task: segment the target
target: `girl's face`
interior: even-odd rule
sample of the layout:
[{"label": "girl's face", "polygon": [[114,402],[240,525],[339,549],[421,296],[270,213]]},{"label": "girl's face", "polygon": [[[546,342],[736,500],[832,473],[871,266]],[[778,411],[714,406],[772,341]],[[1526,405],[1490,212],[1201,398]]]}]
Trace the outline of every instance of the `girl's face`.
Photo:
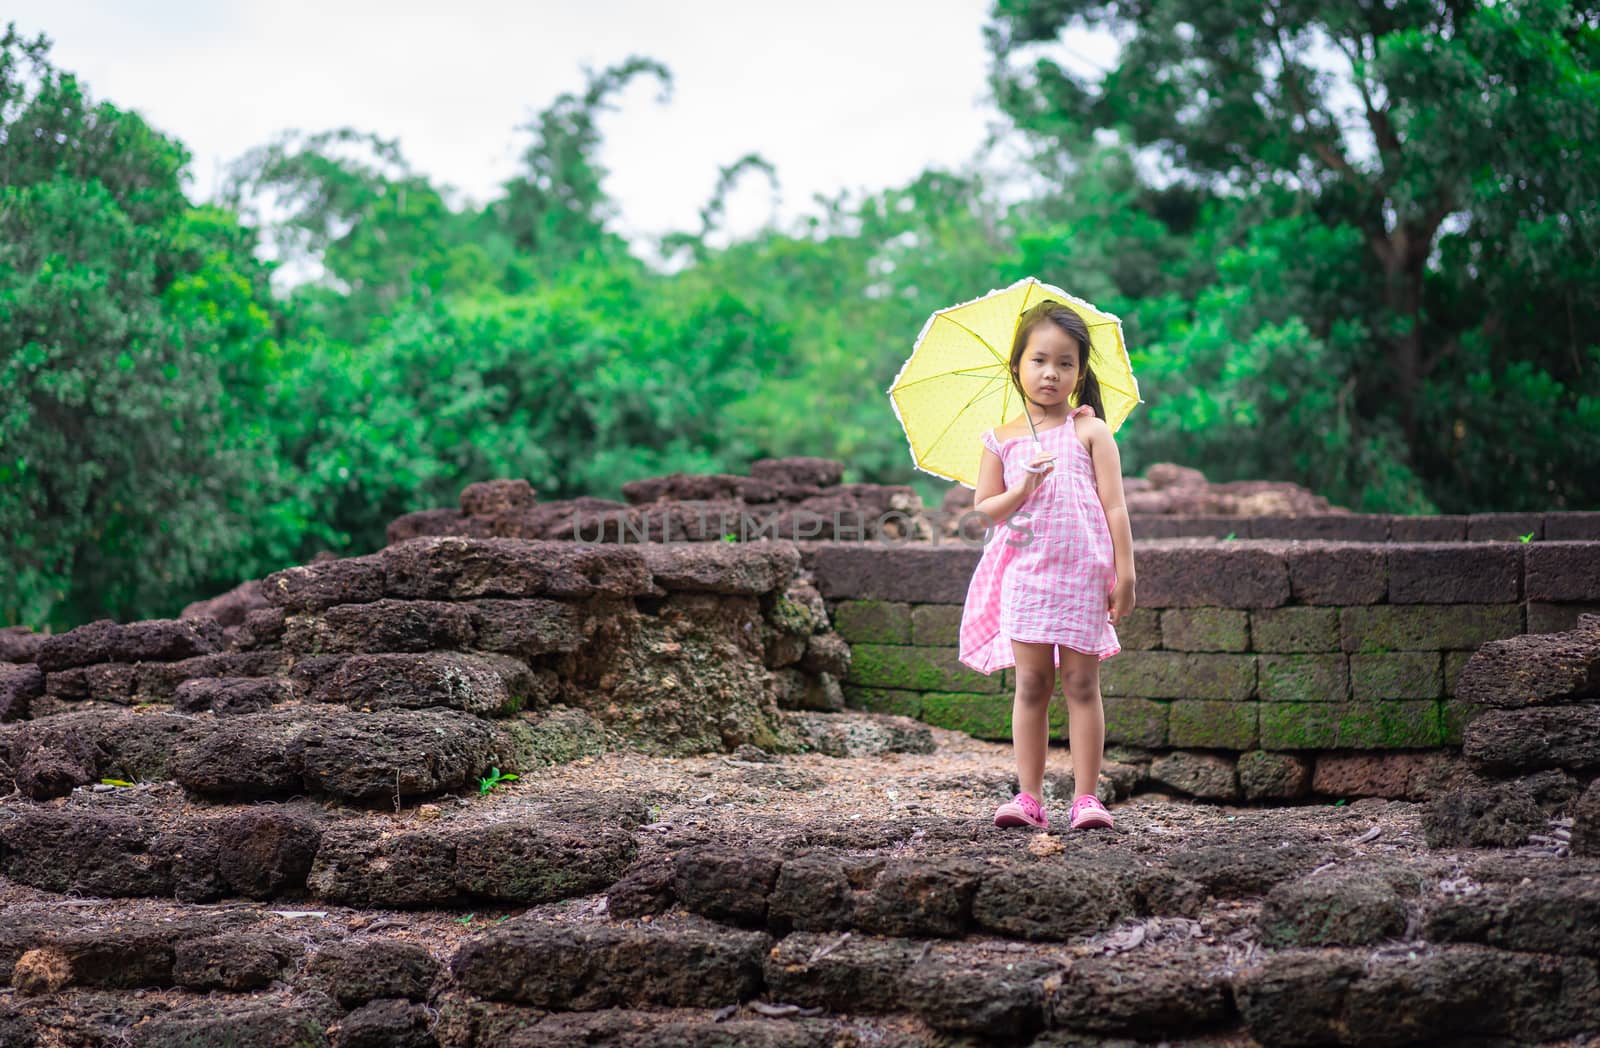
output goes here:
[{"label": "girl's face", "polygon": [[1041,322],[1032,329],[1018,365],[1019,376],[1023,390],[1029,398],[1044,406],[1065,403],[1070,396],[1077,393],[1081,374],[1079,365],[1080,347],[1076,339],[1051,322]]}]

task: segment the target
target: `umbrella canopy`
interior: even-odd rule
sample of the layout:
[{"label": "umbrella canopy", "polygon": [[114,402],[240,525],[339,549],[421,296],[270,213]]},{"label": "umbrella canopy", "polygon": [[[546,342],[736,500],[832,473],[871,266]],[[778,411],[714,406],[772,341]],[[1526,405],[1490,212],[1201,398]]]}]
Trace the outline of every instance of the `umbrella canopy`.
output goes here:
[{"label": "umbrella canopy", "polygon": [[977,299],[938,310],[928,319],[889,390],[892,405],[907,437],[915,465],[923,471],[976,489],[983,431],[998,426],[1022,410],[1022,398],[1011,381],[1008,359],[1021,313],[1045,300],[1055,300],[1075,310],[1087,324],[1091,339],[1089,365],[1100,385],[1107,423],[1114,432],[1141,400],[1124,341],[1120,319],[1050,284],[1029,277]]}]

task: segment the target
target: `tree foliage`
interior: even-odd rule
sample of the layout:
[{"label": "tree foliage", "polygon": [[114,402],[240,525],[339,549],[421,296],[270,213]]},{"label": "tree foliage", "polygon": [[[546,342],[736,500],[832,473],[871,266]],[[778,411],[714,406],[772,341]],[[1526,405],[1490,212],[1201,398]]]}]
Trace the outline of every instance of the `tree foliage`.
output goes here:
[{"label": "tree foliage", "polygon": [[[373,550],[396,514],[452,503],[467,482],[525,476],[544,499],[618,495],[626,480],[669,472],[744,471],[756,457],[803,454],[843,459],[848,480],[911,484],[936,505],[945,486],[913,470],[885,392],[928,313],[1033,273],[1121,315],[1145,402],[1119,434],[1127,472],[1178,460],[1214,477],[1292,479],[1353,508],[1391,512],[1600,507],[1600,278],[1596,237],[1599,15],[1591,4],[1528,0],[1503,3],[998,0],[988,27],[995,97],[1032,153],[1022,171],[928,169],[898,187],[817,198],[805,219],[733,238],[724,228],[724,203],[739,184],[780,174],[757,153],[724,163],[693,228],[663,235],[650,265],[619,234],[601,160],[600,120],[628,84],[649,80],[670,98],[671,71],[642,56],[594,71],[529,119],[519,168],[485,204],[466,203],[409,164],[400,145],[355,128],[287,132],[240,157],[216,203],[187,199],[185,148],[52,66],[46,39],[0,39],[0,523],[9,571],[0,587],[0,622],[64,627],[98,616],[151,617],[317,553]],[[1110,27],[1123,44],[1115,67],[1089,77],[1059,58],[1059,36],[1070,26]]]}]

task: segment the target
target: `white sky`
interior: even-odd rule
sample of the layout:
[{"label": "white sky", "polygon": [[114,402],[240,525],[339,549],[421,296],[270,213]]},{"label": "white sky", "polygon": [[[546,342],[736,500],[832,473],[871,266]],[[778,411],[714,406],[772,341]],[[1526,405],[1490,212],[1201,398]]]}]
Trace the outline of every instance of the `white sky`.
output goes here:
[{"label": "white sky", "polygon": [[[719,168],[754,150],[775,165],[780,184],[776,215],[781,223],[813,210],[812,194],[901,184],[929,166],[958,167],[974,158],[997,111],[989,99],[983,35],[989,0],[826,0],[782,5],[716,0],[533,2],[376,0],[227,0],[112,3],[105,0],[10,0],[5,15],[28,37],[42,31],[53,40],[52,62],[81,76],[94,98],[138,111],[157,128],[180,139],[193,152],[191,198],[208,197],[227,162],[285,129],[320,130],[346,125],[396,139],[413,167],[481,202],[511,173],[528,136],[515,130],[564,91],[582,90],[584,65],[598,69],[634,54],[658,59],[674,73],[672,97],[660,105],[654,80],[639,79],[601,120],[608,191],[620,207],[619,231],[631,237],[698,228],[697,210],[711,194]],[[758,227],[775,206],[764,178],[749,174],[729,202],[729,225],[736,233]]]}]

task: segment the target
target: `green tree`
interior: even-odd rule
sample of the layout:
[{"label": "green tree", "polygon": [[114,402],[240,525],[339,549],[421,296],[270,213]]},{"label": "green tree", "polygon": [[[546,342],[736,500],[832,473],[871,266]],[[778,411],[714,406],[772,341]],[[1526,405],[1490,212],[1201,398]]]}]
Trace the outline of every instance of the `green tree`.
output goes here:
[{"label": "green tree", "polygon": [[25,40],[9,25],[0,43],[0,522],[8,568],[0,588],[0,621],[65,624],[100,615],[167,612],[209,578],[231,571],[257,507],[247,480],[272,459],[269,439],[229,409],[251,401],[271,363],[267,320],[256,306],[263,289],[243,235],[230,216],[191,212],[179,185],[188,154],[133,114],[90,100],[75,78],[50,66],[48,39]]},{"label": "green tree", "polygon": [[[1600,9],[1593,4],[1532,0],[1490,5],[1412,0],[1392,4],[1173,0],[1160,4],[1051,0],[999,0],[988,30],[998,100],[1019,126],[1070,156],[1097,130],[1112,129],[1163,156],[1178,176],[1206,193],[1270,205],[1243,210],[1263,221],[1299,214],[1358,236],[1367,266],[1364,287],[1337,312],[1324,300],[1292,303],[1311,336],[1349,349],[1327,363],[1355,382],[1352,449],[1380,440],[1423,480],[1433,501],[1452,509],[1592,504],[1600,499],[1600,481],[1580,466],[1600,450],[1586,430],[1600,386],[1600,284],[1596,278],[1600,153],[1590,145],[1600,133]],[[1064,69],[1049,50],[1069,26],[1107,26],[1124,42],[1116,66],[1099,77]],[[1350,270],[1342,250],[1329,260],[1340,273]],[[1520,480],[1508,490],[1506,467]]]}]

